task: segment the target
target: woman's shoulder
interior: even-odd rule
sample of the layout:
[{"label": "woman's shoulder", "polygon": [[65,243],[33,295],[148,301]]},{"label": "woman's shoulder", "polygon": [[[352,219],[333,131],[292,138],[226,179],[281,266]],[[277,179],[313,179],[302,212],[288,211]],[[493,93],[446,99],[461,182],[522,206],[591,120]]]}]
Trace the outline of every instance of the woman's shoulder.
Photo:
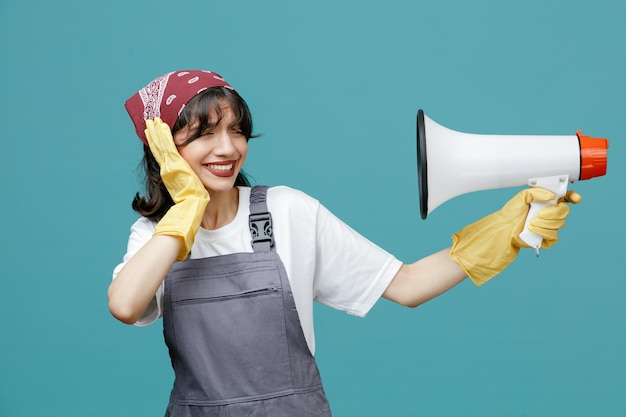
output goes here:
[{"label": "woman's shoulder", "polygon": [[148,218],[144,217],[139,217],[130,227],[130,241],[144,242],[150,239],[153,234],[156,227],[157,222]]},{"label": "woman's shoulder", "polygon": [[145,230],[154,231],[157,222],[146,217],[140,217],[131,225],[131,230]]},{"label": "woman's shoulder", "polygon": [[304,192],[298,189],[283,185],[273,186],[268,188],[268,197],[276,198],[289,199],[311,201],[317,201],[316,199],[310,196]]},{"label": "woman's shoulder", "polygon": [[268,188],[268,203],[271,204],[275,203],[285,207],[308,207],[316,209],[319,205],[319,201],[300,190],[287,186],[282,185]]}]

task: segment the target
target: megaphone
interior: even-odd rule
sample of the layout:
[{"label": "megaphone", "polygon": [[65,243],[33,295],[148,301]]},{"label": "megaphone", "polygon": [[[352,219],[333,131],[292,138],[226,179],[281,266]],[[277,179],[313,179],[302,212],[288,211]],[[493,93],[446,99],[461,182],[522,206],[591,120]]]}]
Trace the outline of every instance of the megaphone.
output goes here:
[{"label": "megaphone", "polygon": [[[446,128],[428,118],[420,108],[417,114],[417,145],[418,181],[421,218],[425,219],[437,207],[448,200],[460,195],[476,191],[526,185],[546,188],[555,194],[555,200],[543,203],[532,203],[526,223],[542,208],[555,202],[566,194],[568,183],[605,175],[607,168],[607,151],[609,144],[607,139],[585,136],[578,130],[575,135],[550,136],[546,135],[488,135],[463,133]],[[520,236],[529,246],[539,249],[543,239],[525,228]]]}]

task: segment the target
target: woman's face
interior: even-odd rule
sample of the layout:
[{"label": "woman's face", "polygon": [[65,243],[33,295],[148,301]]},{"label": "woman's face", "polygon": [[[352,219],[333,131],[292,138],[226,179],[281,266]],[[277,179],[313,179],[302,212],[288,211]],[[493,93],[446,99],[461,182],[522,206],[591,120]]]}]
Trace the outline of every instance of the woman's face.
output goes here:
[{"label": "woman's face", "polygon": [[248,149],[247,139],[242,133],[239,126],[235,125],[235,116],[229,105],[224,101],[220,101],[220,109],[223,116],[217,125],[218,117],[217,111],[210,115],[211,126],[201,132],[201,136],[187,144],[183,145],[195,126],[193,120],[190,128],[186,127],[177,132],[174,136],[174,140],[180,154],[187,162],[206,188],[210,195],[231,191],[234,186],[235,181],[244,164]]}]

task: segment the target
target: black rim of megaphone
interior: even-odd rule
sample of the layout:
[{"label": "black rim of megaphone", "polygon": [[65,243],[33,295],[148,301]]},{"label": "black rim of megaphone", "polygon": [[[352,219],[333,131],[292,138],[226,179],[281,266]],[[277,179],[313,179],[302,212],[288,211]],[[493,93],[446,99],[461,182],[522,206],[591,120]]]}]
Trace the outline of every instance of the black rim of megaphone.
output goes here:
[{"label": "black rim of megaphone", "polygon": [[426,137],[424,119],[424,113],[422,109],[419,109],[417,113],[417,165],[418,183],[421,219],[426,219],[428,212],[428,190],[427,167],[427,162]]}]

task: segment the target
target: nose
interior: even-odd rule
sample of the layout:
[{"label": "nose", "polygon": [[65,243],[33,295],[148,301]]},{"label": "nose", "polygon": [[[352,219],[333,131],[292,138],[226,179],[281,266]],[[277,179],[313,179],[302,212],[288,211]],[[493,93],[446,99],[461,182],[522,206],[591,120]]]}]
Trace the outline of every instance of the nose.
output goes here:
[{"label": "nose", "polygon": [[214,151],[217,155],[224,156],[230,156],[237,152],[233,144],[233,140],[228,132],[222,131],[217,136],[217,143]]}]

